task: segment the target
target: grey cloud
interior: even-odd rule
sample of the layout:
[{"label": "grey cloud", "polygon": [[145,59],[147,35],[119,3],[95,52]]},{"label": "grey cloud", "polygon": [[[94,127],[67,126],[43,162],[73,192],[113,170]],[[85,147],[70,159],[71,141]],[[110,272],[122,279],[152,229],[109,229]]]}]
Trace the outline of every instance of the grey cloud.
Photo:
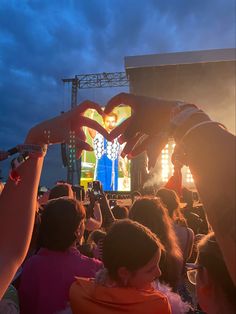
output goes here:
[{"label": "grey cloud", "polygon": [[[119,71],[123,71],[124,56],[176,51],[195,50],[230,47],[235,46],[235,0],[171,0],[167,1],[149,0],[91,0],[87,1],[59,0],[34,1],[1,1],[0,12],[0,124],[0,147],[7,148],[15,143],[21,142],[30,127],[41,120],[49,118],[70,107],[67,87],[63,87],[61,80],[64,77],[72,77],[76,74]],[[106,90],[80,91],[78,99],[92,98],[96,101],[106,102],[108,98],[120,90],[116,89],[104,89]],[[53,158],[55,165],[61,163]]]}]

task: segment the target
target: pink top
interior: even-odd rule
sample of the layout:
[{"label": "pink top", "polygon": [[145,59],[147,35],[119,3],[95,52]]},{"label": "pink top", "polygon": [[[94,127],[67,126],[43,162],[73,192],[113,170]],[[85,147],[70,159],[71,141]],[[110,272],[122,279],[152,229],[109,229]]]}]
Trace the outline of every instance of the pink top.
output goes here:
[{"label": "pink top", "polygon": [[69,300],[69,289],[75,278],[75,276],[84,277],[94,277],[96,272],[104,265],[101,262],[95,259],[89,258],[83,255],[76,249],[72,248],[64,252],[54,251],[42,248],[36,255],[32,257],[25,263],[21,277],[19,289],[20,306],[21,314],[53,314],[65,308]]}]

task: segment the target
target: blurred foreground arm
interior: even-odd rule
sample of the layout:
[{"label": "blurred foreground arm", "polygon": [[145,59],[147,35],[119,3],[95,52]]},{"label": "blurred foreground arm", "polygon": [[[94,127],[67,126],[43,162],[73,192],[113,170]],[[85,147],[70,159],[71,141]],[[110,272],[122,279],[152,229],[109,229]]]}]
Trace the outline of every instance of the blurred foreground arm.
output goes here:
[{"label": "blurred foreground arm", "polygon": [[188,158],[188,163],[203,204],[207,214],[208,219],[215,233],[218,242],[224,256],[227,267],[235,284],[236,284],[236,205],[235,203],[236,199],[235,178],[236,168],[235,164],[236,156],[236,137],[217,125],[209,124],[195,130],[187,137],[184,142]]},{"label": "blurred foreground arm", "polygon": [[22,179],[17,185],[11,180],[9,178],[0,197],[0,247],[0,276],[1,280],[0,289],[0,298],[2,297],[6,289],[14,276],[16,271],[23,261],[26,255],[29,245],[32,233],[34,223],[35,211],[37,207],[37,190],[39,183],[43,161],[43,157],[39,158],[31,158],[19,167],[18,172]]},{"label": "blurred foreground arm", "polygon": [[[236,199],[235,179],[236,167],[235,163],[236,145],[236,140],[235,136],[210,119],[207,114],[200,110],[195,105],[163,100],[123,93],[121,93],[110,100],[107,105],[105,112],[110,112],[113,108],[122,104],[130,105],[133,110],[132,116],[122,124],[115,129],[112,135],[115,137],[121,135],[119,139],[121,143],[127,142],[122,154],[132,158],[145,150],[149,160],[149,168],[154,167],[157,157],[167,142],[169,137],[174,137],[176,143],[183,152],[183,159],[185,164],[189,165],[193,177],[206,211],[209,221],[212,226],[225,259],[226,264],[234,282],[236,285],[236,207],[235,203]],[[170,121],[174,121],[175,116],[175,125]]]},{"label": "blurred foreground arm", "polygon": [[[37,193],[44,157],[38,155],[33,157],[31,156],[22,164],[16,169],[21,179],[17,185],[12,180],[8,180],[0,197],[0,289],[0,300],[18,268],[25,258],[31,238],[34,221],[35,212],[37,204]],[[85,142],[85,136],[82,127],[87,126],[94,129],[108,138],[107,132],[99,125],[95,122],[83,116],[83,112],[89,108],[93,108],[101,114],[102,112],[99,105],[86,101],[79,106],[68,112],[55,118],[43,122],[37,125],[30,130],[25,141],[26,144],[32,144],[42,146],[46,144],[52,144],[66,142],[68,143],[71,132],[78,138],[79,154],[84,149],[89,150],[93,149]]]}]

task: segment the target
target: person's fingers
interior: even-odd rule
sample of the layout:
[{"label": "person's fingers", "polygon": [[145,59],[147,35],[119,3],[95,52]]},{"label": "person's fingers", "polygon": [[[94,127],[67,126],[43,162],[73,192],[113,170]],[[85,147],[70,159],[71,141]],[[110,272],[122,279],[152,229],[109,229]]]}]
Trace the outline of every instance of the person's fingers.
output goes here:
[{"label": "person's fingers", "polygon": [[156,163],[156,161],[160,154],[162,149],[163,149],[168,141],[168,137],[165,133],[161,133],[155,136],[150,136],[146,135],[142,137],[134,147],[132,151],[128,154],[128,158],[131,159],[146,151],[146,152],[148,159],[148,169],[150,169],[154,167]]},{"label": "person's fingers", "polygon": [[124,137],[123,134],[118,137],[118,141],[121,145],[122,144],[126,142]]},{"label": "person's fingers", "polygon": [[75,131],[75,132],[79,132],[77,131],[80,130],[81,127],[85,126],[95,130],[102,135],[107,139],[110,140],[110,136],[109,134],[99,123],[84,116],[80,116],[77,120],[78,121],[73,121],[72,126],[71,124],[71,129]]},{"label": "person's fingers", "polygon": [[128,105],[134,110],[135,110],[136,104],[136,96],[132,94],[126,93],[120,93],[110,99],[107,104],[104,111],[105,114],[109,114],[114,108],[121,105],[122,104]]},{"label": "person's fingers", "polygon": [[121,157],[123,157],[123,158],[132,151],[135,146],[142,136],[143,136],[142,133],[137,133],[134,137],[127,142],[121,153]]},{"label": "person's fingers", "polygon": [[133,138],[138,133],[141,131],[140,128],[139,122],[136,120],[138,120],[135,114],[130,117],[130,120],[122,136],[123,143]]},{"label": "person's fingers", "polygon": [[81,140],[80,139],[76,145],[77,149],[76,150],[76,159],[79,159],[81,157],[83,150],[89,151],[93,151],[93,149],[88,143]]},{"label": "person's fingers", "polygon": [[147,152],[148,162],[148,169],[154,168],[157,160],[165,146],[168,142],[168,137],[166,133],[161,133],[156,136],[149,139],[149,143],[147,145],[146,154]]},{"label": "person's fingers", "polygon": [[101,115],[105,114],[104,113],[100,105],[99,104],[89,100],[86,100],[82,102],[77,106],[77,111],[81,114],[83,114],[86,110],[90,109],[94,109],[95,110]]},{"label": "person's fingers", "polygon": [[120,134],[119,143],[121,144],[129,140],[135,136],[139,131],[139,123],[136,123],[135,118],[136,120],[135,114],[128,118],[124,121],[118,126],[113,130],[110,133],[110,139],[111,141],[118,137]]},{"label": "person's fingers", "polygon": [[143,134],[136,143],[132,150],[132,151],[129,152],[128,157],[130,159],[131,159],[137,156],[145,151],[146,151],[147,146],[150,140],[150,136],[149,135],[145,135]]},{"label": "person's fingers", "polygon": [[93,151],[93,149],[86,141],[86,137],[84,132],[82,128],[81,128],[77,135],[76,142],[76,158],[79,159],[81,157],[83,150],[89,151]]},{"label": "person's fingers", "polygon": [[124,133],[127,128],[127,127],[130,123],[131,119],[131,117],[129,117],[114,129],[110,132],[110,139],[111,141],[118,137],[120,135]]},{"label": "person's fingers", "polygon": [[78,138],[83,141],[86,141],[86,136],[84,131],[82,127],[78,133]]}]

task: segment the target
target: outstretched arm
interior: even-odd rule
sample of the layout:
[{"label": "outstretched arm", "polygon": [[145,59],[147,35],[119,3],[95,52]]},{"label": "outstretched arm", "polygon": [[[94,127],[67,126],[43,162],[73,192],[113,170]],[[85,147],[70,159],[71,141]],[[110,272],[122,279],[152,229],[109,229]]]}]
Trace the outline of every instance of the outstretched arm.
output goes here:
[{"label": "outstretched arm", "polygon": [[[37,193],[44,157],[33,153],[26,161],[16,169],[21,179],[17,185],[9,178],[0,197],[0,290],[0,298],[2,297],[18,268],[21,264],[25,257],[31,238],[37,201]],[[82,129],[83,126],[87,126],[96,130],[108,138],[109,136],[105,130],[97,123],[83,116],[83,112],[89,108],[95,109],[100,113],[102,113],[99,105],[94,104],[87,101],[70,111],[64,114],[50,120],[41,123],[31,129],[27,136],[25,143],[28,144],[40,145],[67,142],[70,134],[79,138],[79,150],[85,149],[90,150],[91,148],[85,141],[85,136]]]},{"label": "outstretched arm", "polygon": [[235,136],[231,134],[219,126],[211,123],[193,131],[184,141],[187,151],[189,166],[202,201],[209,221],[212,226],[221,249],[227,266],[234,282],[236,285],[236,205],[235,203],[236,199],[235,178],[236,168],[235,164],[236,156],[236,145]]},{"label": "outstretched arm", "polygon": [[157,157],[167,142],[169,137],[174,137],[176,143],[180,145],[183,152],[183,157],[184,163],[189,165],[191,171],[209,220],[215,233],[224,257],[227,266],[234,283],[236,284],[236,206],[235,174],[236,170],[235,159],[236,149],[235,136],[214,122],[202,111],[192,104],[180,104],[176,101],[168,101],[129,94],[122,93],[110,99],[104,113],[110,112],[116,106],[123,104],[131,105],[134,114],[127,120],[115,129],[111,136],[115,137],[120,135],[120,143],[126,143],[123,153],[130,158],[134,157],[139,153],[146,151],[149,159],[149,163],[154,167]]},{"label": "outstretched arm", "polygon": [[6,289],[14,276],[17,269],[23,261],[26,255],[29,245],[32,233],[34,222],[35,212],[37,205],[37,190],[39,183],[44,157],[38,158],[30,158],[17,169],[22,179],[17,185],[9,178],[0,197],[0,247],[0,276],[1,280],[0,289],[0,298],[2,297]]}]

